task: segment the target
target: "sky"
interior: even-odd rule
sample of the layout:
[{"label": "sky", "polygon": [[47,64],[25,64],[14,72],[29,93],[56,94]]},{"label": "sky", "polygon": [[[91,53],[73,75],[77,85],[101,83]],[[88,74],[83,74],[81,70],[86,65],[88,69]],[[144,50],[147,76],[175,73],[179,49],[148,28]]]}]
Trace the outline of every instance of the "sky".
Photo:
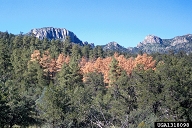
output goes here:
[{"label": "sky", "polygon": [[108,43],[114,41],[126,48],[129,47],[135,47],[140,42],[142,42],[147,35],[155,35],[164,39],[169,39],[174,37],[183,35],[188,34],[192,34],[192,0],[0,0],[0,31],[4,32],[7,31],[13,34],[18,34],[21,32],[25,33],[29,32],[32,28],[52,27],[59,28],[65,28],[70,31],[74,32],[80,40],[87,41],[96,45],[103,45]]}]

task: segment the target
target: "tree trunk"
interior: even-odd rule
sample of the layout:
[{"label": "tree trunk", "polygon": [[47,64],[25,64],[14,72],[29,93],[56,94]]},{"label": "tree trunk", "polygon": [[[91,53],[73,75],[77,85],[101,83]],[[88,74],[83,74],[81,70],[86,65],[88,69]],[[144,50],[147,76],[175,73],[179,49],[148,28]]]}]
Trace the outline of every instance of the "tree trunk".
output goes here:
[{"label": "tree trunk", "polygon": [[14,127],[13,126],[12,122],[11,124],[10,122],[10,128]]},{"label": "tree trunk", "polygon": [[52,124],[52,128],[56,127],[54,126],[55,122],[53,120]]}]

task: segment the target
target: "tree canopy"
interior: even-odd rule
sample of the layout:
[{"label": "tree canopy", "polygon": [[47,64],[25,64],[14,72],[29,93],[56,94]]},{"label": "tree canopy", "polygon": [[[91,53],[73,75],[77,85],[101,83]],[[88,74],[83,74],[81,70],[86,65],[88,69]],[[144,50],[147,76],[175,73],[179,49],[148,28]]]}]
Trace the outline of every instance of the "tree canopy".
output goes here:
[{"label": "tree canopy", "polygon": [[145,53],[134,55],[126,53],[114,53],[110,51],[103,51],[101,46],[97,46],[93,49],[90,45],[80,46],[71,42],[68,36],[65,41],[55,40],[49,40],[45,39],[41,40],[32,36],[20,35],[16,35],[0,32],[0,128],[11,127],[15,125],[23,127],[27,127],[31,126],[61,128],[68,127],[72,128],[77,127],[81,128],[88,127],[96,128],[111,127],[133,128],[138,127],[154,127],[152,122],[159,121],[192,121],[192,54],[187,55],[183,53],[173,54],[153,54],[149,55]]}]

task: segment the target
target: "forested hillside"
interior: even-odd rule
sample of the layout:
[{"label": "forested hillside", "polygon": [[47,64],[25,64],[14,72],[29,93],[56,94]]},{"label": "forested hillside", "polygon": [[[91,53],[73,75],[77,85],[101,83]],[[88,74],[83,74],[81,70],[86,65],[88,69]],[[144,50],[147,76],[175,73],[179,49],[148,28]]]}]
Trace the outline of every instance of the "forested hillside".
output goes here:
[{"label": "forested hillside", "polygon": [[154,121],[192,121],[192,54],[187,55],[181,52],[176,54],[170,52],[169,54],[152,54],[148,55],[144,53],[136,55],[125,53],[115,53],[111,51],[103,51],[102,47],[98,46],[93,48],[89,45],[82,46],[71,43],[69,36],[65,41],[57,40],[49,40],[45,39],[41,40],[33,36],[19,35],[15,35],[4,32],[0,32],[0,128],[19,126],[24,127],[64,128],[98,128],[115,127],[128,128],[145,127],[147,128],[154,127]]}]

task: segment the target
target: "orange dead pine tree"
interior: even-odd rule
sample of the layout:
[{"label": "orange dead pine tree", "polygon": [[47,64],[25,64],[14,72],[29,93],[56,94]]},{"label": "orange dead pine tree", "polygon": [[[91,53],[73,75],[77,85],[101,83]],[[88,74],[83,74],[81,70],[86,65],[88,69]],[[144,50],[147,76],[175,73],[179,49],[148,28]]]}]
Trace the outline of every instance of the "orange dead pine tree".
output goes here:
[{"label": "orange dead pine tree", "polygon": [[66,57],[62,54],[59,54],[58,59],[57,57],[56,64],[57,72],[60,71],[63,65],[66,61]]},{"label": "orange dead pine tree", "polygon": [[116,56],[116,58],[119,63],[118,65],[124,70],[126,71],[128,75],[130,75],[134,67],[134,61],[132,57],[128,59],[125,58],[124,55],[119,55],[121,56]]},{"label": "orange dead pine tree", "polygon": [[57,72],[60,71],[64,63],[67,63],[68,64],[70,60],[69,54],[68,56],[66,56],[63,54],[59,54],[59,55],[56,61],[56,70]]},{"label": "orange dead pine tree", "polygon": [[94,64],[94,68],[95,68],[97,72],[101,72],[104,76],[104,82],[107,83],[109,82],[108,72],[109,70],[109,65],[112,59],[110,58],[112,57],[108,57],[103,59],[99,57],[95,62]]},{"label": "orange dead pine tree", "polygon": [[86,79],[86,74],[92,72],[96,71],[94,66],[94,62],[90,61],[86,62],[82,57],[82,59],[80,63],[80,70],[83,75],[83,81],[87,80]]},{"label": "orange dead pine tree", "polygon": [[44,68],[44,72],[49,76],[52,78],[53,78],[56,71],[57,70],[56,65],[56,60],[55,59],[51,59],[51,57],[48,51],[45,51],[42,56],[41,60],[40,61],[41,66]]},{"label": "orange dead pine tree", "polygon": [[150,56],[149,56],[145,53],[142,55],[138,55],[135,59],[135,63],[134,67],[137,67],[138,64],[142,64],[144,69],[145,70],[150,69],[154,69],[155,67],[156,61],[152,59],[154,58]]},{"label": "orange dead pine tree", "polygon": [[34,51],[31,55],[31,61],[38,61],[39,62],[41,58],[41,55],[39,50],[34,50]]},{"label": "orange dead pine tree", "polygon": [[80,62],[79,65],[80,67],[84,67],[85,65],[88,61],[88,59],[84,57],[82,57]]}]

